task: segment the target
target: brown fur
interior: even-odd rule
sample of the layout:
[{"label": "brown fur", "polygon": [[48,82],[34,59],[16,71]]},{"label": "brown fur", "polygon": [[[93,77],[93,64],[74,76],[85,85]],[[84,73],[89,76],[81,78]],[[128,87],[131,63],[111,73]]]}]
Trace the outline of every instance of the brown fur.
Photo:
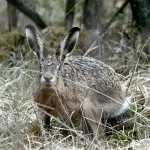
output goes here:
[{"label": "brown fur", "polygon": [[[80,104],[74,104],[78,101],[74,100],[73,102],[69,103],[69,101],[67,101],[67,98],[63,98],[65,97],[59,94],[59,96],[53,88],[42,87],[44,88],[39,88],[35,94],[34,99],[34,100],[38,105],[41,108],[48,113],[53,116],[58,117],[65,119],[68,119],[70,117],[73,122],[75,122],[77,119],[77,117],[81,116],[81,111],[79,107]],[[77,106],[76,107],[76,108],[73,107]]]}]

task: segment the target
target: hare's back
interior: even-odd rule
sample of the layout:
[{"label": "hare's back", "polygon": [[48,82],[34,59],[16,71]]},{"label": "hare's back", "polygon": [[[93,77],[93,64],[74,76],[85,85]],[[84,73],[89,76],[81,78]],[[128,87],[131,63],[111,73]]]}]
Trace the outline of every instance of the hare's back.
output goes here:
[{"label": "hare's back", "polygon": [[120,87],[120,80],[118,75],[114,70],[113,68],[102,62],[93,58],[78,56],[80,57],[68,57],[65,61],[61,71],[62,77],[67,79],[68,80],[78,82],[80,83],[99,90],[103,87],[105,91],[115,89]]}]

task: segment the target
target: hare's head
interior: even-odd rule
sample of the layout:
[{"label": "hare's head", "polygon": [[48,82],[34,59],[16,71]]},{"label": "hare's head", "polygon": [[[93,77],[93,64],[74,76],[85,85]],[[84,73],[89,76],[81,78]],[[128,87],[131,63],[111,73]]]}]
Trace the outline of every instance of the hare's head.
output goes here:
[{"label": "hare's head", "polygon": [[76,27],[74,27],[70,30],[69,30],[67,34],[58,46],[54,55],[50,57],[48,55],[48,51],[45,44],[44,40],[39,32],[36,28],[31,25],[27,25],[25,29],[26,33],[26,35],[30,48],[33,50],[37,57],[39,62],[39,71],[41,75],[40,80],[42,85],[47,86],[48,86],[52,85],[56,78],[56,76],[55,76],[58,69],[57,68],[61,66],[67,54],[71,52],[75,46],[77,42],[79,35],[80,28]]}]

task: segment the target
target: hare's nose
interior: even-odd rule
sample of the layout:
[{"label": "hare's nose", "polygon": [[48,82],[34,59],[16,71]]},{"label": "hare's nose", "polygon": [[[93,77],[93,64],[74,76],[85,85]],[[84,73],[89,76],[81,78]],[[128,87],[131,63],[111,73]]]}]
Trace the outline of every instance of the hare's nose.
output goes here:
[{"label": "hare's nose", "polygon": [[49,76],[44,76],[44,78],[46,82],[50,82],[50,80],[54,77],[51,76],[47,77]]},{"label": "hare's nose", "polygon": [[50,76],[44,75],[42,76],[40,81],[42,85],[46,86],[50,86],[52,83],[52,78],[54,77]]}]

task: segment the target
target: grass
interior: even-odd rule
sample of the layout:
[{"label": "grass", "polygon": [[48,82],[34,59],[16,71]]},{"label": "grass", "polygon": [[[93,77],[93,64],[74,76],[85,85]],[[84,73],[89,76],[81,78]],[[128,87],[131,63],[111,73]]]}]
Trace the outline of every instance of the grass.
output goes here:
[{"label": "grass", "polygon": [[[150,95],[150,73],[148,69],[147,70],[141,69],[133,74],[129,75],[129,78],[132,77],[132,81],[130,87],[134,94],[134,101],[128,114],[126,118],[120,121],[112,127],[108,125],[112,133],[107,133],[107,137],[103,140],[99,141],[96,143],[92,140],[82,134],[82,132],[78,131],[76,136],[71,134],[67,136],[62,135],[60,131],[62,127],[63,122],[56,118],[52,118],[52,123],[53,127],[50,132],[45,132],[42,126],[42,122],[41,115],[37,108],[36,104],[33,102],[33,98],[32,93],[34,86],[35,82],[34,82],[36,73],[34,65],[34,60],[28,60],[28,55],[25,59],[24,63],[20,62],[11,68],[6,65],[0,64],[0,150],[39,150],[43,149],[62,150],[86,150],[88,149],[93,150],[97,149],[101,150],[110,149],[129,149],[127,150],[136,149],[134,150],[148,149],[150,146]],[[56,6],[54,10],[48,8],[43,15],[46,20],[52,20],[52,23],[55,24],[61,21],[63,16],[62,8],[58,7],[57,3],[62,4],[59,2],[51,2],[49,5],[45,0],[45,6],[51,5],[51,7]],[[51,33],[47,38],[51,40],[50,47],[56,47],[55,43],[59,42],[59,37],[63,36],[66,31],[63,29]],[[12,44],[8,45],[8,43],[13,42],[12,38],[8,35],[9,42],[4,42],[2,38],[1,46],[3,42],[6,49],[3,49],[7,52],[10,46],[14,45]],[[112,36],[113,42],[118,40],[113,36],[121,37],[117,34],[119,29],[116,27],[112,30],[116,33]],[[114,48],[121,47],[121,52],[128,47],[123,48],[120,46],[120,41],[119,43],[114,43]],[[119,63],[115,66],[120,67],[116,69],[124,68],[128,70],[129,67],[121,65]],[[109,46],[103,49],[110,49],[109,54],[110,52],[114,53],[113,47],[106,43]],[[85,44],[85,40],[83,38],[87,37],[87,41],[89,40],[85,33],[82,38],[81,45]],[[81,18],[79,13],[76,19],[76,23]],[[142,67],[148,68],[145,63]],[[74,130],[69,127],[66,125],[69,130]],[[103,59],[109,57],[104,55]],[[54,39],[51,37],[54,33]],[[120,62],[115,59],[114,62]],[[126,53],[130,56],[132,54]],[[39,4],[42,1],[38,1]],[[37,6],[41,8],[41,5]],[[131,66],[133,64],[129,62]],[[58,17],[58,12],[60,12]],[[109,132],[110,130],[106,131]]]},{"label": "grass", "polygon": [[137,72],[132,75],[132,80],[130,84],[130,88],[134,95],[134,101],[129,112],[125,119],[119,121],[113,126],[107,126],[111,129],[111,133],[107,133],[105,140],[99,140],[96,144],[94,141],[83,135],[81,131],[76,131],[67,126],[68,130],[71,130],[76,133],[76,137],[72,134],[65,136],[60,132],[63,123],[57,118],[52,118],[52,122],[53,126],[50,132],[44,131],[42,124],[42,116],[38,110],[36,105],[33,101],[32,92],[35,85],[35,77],[36,73],[35,68],[35,60],[24,60],[24,63],[20,62],[11,68],[5,65],[0,65],[0,149],[5,150],[25,149],[23,150],[33,149],[37,150],[44,149],[63,150],[61,149],[71,150],[75,149],[79,150],[88,149],[101,149],[138,149],[138,147],[147,148],[150,146],[150,128],[150,100],[149,96],[150,88],[150,82],[149,71],[141,70]]}]

